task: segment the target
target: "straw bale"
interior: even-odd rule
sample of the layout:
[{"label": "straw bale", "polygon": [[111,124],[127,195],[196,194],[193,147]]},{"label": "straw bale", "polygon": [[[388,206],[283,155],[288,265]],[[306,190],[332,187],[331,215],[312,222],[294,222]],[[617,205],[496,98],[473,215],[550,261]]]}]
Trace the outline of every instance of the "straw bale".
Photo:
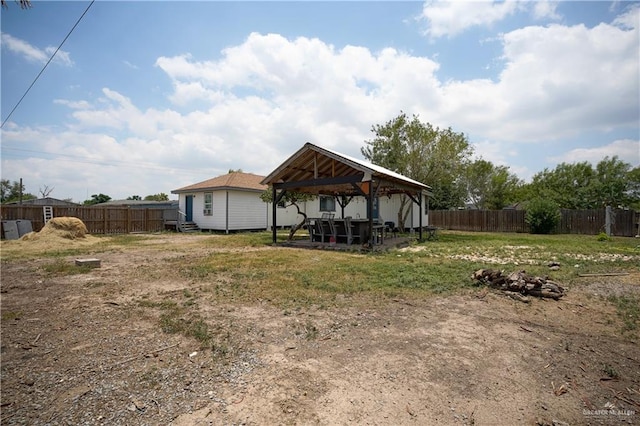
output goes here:
[{"label": "straw bale", "polygon": [[86,238],[88,231],[85,224],[80,219],[73,217],[58,217],[50,219],[40,232],[32,232],[25,235],[20,240],[29,241],[47,239],[57,239],[62,238],[72,240]]}]

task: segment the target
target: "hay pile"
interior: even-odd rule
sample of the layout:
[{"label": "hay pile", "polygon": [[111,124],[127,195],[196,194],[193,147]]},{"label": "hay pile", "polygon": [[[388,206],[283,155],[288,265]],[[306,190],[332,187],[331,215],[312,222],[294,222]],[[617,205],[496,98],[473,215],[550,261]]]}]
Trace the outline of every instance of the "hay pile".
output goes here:
[{"label": "hay pile", "polygon": [[47,240],[57,240],[62,239],[73,240],[86,238],[88,231],[85,224],[80,219],[73,217],[56,217],[48,221],[41,231],[29,233],[19,238],[24,241]]}]

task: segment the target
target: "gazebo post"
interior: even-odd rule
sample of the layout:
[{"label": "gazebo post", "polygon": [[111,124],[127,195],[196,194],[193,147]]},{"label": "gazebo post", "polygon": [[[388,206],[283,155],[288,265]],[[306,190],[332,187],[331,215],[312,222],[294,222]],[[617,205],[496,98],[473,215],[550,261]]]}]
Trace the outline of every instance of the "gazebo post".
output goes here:
[{"label": "gazebo post", "polygon": [[422,202],[423,196],[422,192],[419,192],[418,195],[419,201],[418,205],[419,209],[419,241],[422,242],[423,240],[423,229],[422,220],[423,216],[422,207]]},{"label": "gazebo post", "polygon": [[369,189],[367,197],[367,215],[368,219],[369,239],[369,246],[373,249],[374,236],[373,233],[373,199],[374,193],[373,184],[373,180],[369,180]]},{"label": "gazebo post", "polygon": [[272,187],[272,232],[273,244],[277,243],[277,232],[276,227],[277,219],[276,214],[277,216],[277,205],[278,201],[276,196],[277,192],[274,184]]}]

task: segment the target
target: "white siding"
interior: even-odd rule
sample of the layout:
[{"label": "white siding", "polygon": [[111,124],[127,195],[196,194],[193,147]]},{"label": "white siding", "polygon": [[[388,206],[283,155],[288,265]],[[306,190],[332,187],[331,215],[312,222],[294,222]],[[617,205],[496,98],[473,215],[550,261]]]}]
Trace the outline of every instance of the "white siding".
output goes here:
[{"label": "white siding", "polygon": [[[278,207],[276,213],[277,223],[277,227],[289,227],[300,222],[302,220],[303,216],[297,214],[297,209],[293,206],[288,206],[290,207],[284,208]],[[267,206],[268,228],[270,229],[273,222],[272,213],[272,204],[268,202]],[[301,211],[304,212],[306,207],[305,203],[301,203],[300,206]]]},{"label": "white siding", "polygon": [[[193,195],[193,220],[202,230],[227,231],[267,229],[267,211],[271,205],[262,201],[258,192],[226,190],[212,191],[212,215],[204,215],[204,192],[196,192],[192,194],[179,194],[179,210],[186,214],[186,195]],[[227,207],[227,200],[230,205]]]},{"label": "white siding", "polygon": [[[228,197],[229,201],[228,210],[228,230],[259,229],[267,229],[267,210],[270,204],[263,202],[260,198],[260,193],[254,192],[228,191]],[[225,196],[227,192],[224,190]]]}]

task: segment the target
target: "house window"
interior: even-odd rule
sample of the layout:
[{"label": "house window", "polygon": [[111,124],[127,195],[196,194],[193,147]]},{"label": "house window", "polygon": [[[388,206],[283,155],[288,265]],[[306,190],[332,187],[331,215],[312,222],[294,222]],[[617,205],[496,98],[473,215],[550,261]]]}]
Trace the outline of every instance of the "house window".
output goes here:
[{"label": "house window", "polygon": [[204,196],[204,207],[203,214],[206,216],[211,216],[212,214],[212,193],[205,193]]},{"label": "house window", "polygon": [[335,212],[335,198],[332,196],[321,196],[319,197],[320,205],[320,211],[333,212]]}]

